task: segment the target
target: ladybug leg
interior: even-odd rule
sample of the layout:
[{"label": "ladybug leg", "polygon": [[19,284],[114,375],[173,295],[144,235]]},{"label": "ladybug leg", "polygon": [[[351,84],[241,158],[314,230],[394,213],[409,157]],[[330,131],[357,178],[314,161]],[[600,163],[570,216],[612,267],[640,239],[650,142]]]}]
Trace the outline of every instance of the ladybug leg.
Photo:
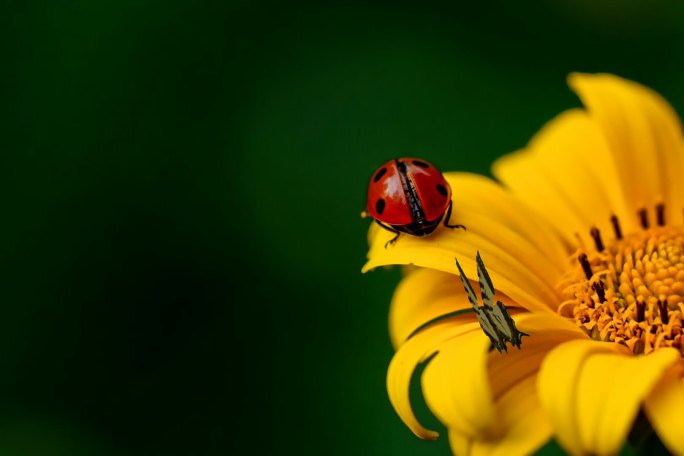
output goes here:
[{"label": "ladybug leg", "polygon": [[451,218],[452,208],[452,202],[450,202],[447,210],[446,213],[443,223],[445,227],[453,229],[454,228],[459,228],[466,229],[465,225],[457,224],[453,225],[449,224],[450,216]]},{"label": "ladybug leg", "polygon": [[383,223],[378,220],[375,220],[376,223],[385,229],[391,232],[396,234],[395,237],[390,240],[385,244],[385,248],[396,243],[400,235],[400,232],[390,226],[387,225]]},{"label": "ladybug leg", "polygon": [[388,246],[395,244],[398,239],[400,235],[401,234],[397,231],[392,231],[396,233],[395,237],[385,243],[385,247],[387,250]]}]

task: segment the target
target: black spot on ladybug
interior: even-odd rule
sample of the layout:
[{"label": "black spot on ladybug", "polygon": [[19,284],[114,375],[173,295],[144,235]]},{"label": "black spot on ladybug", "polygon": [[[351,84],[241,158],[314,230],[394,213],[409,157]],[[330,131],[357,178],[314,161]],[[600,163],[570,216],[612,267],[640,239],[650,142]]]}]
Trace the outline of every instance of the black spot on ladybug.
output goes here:
[{"label": "black spot on ladybug", "polygon": [[381,198],[377,200],[376,205],[376,211],[380,216],[383,212],[386,204],[384,199]]},{"label": "black spot on ladybug", "polygon": [[446,187],[440,184],[437,184],[436,188],[439,193],[443,196],[446,197],[448,193]]},{"label": "black spot on ladybug", "polygon": [[376,173],[373,179],[373,182],[377,182],[386,174],[387,170],[385,167],[383,167]]},{"label": "black spot on ladybug", "polygon": [[412,163],[417,166],[423,168],[429,168],[429,164],[426,163],[422,161],[416,160],[415,159]]}]

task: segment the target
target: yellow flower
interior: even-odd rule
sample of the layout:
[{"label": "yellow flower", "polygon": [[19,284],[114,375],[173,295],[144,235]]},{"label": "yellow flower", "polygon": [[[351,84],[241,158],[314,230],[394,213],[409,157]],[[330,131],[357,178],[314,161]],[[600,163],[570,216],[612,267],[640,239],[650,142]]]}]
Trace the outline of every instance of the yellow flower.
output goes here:
[{"label": "yellow flower", "polygon": [[[434,439],[438,434],[423,427],[414,416],[409,401],[409,383],[417,364],[427,362],[420,381],[427,405],[447,429],[452,450],[458,455],[483,454],[517,455],[533,452],[553,437],[571,454],[615,454],[621,449],[640,408],[670,451],[684,455],[684,433],[679,420],[684,406],[682,319],[684,314],[684,156],[680,121],[666,101],[649,89],[614,76],[573,74],[568,80],[587,108],[565,111],[543,128],[525,149],[497,160],[492,170],[502,184],[476,174],[446,173],[454,194],[452,223],[463,223],[468,231],[441,229],[427,239],[402,235],[394,246],[384,247],[393,234],[374,225],[369,232],[370,249],[364,271],[383,265],[410,265],[396,291],[390,309],[390,333],[396,352],[388,370],[387,387],[392,404],[403,421],[419,438]],[[490,343],[471,311],[466,295],[454,264],[457,257],[468,277],[476,277],[475,252],[480,250],[498,294],[525,336],[521,349],[502,354],[490,349]]]}]

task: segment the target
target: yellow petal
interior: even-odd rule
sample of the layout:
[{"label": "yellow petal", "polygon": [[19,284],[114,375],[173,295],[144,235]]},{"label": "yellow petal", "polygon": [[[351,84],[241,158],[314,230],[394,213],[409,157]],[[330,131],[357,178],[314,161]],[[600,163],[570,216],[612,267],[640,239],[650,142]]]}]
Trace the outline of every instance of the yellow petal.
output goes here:
[{"label": "yellow petal", "polygon": [[561,345],[549,354],[543,363],[538,379],[538,388],[541,400],[556,431],[558,442],[571,454],[582,454],[582,446],[580,441],[578,417],[574,408],[576,404],[577,396],[575,389],[580,376],[580,371],[583,364],[592,353],[613,353],[616,349],[616,344],[598,343],[592,343],[585,341],[575,341]]},{"label": "yellow petal", "polygon": [[627,434],[642,402],[667,368],[675,363],[679,357],[675,349],[661,349],[647,356],[636,357],[618,344],[581,340],[566,343],[553,350],[544,361],[538,379],[540,398],[553,424],[559,442],[570,454],[591,454],[605,455],[617,453],[624,444]]},{"label": "yellow petal", "polygon": [[493,166],[493,171],[496,176],[540,214],[544,215],[567,242],[574,245],[578,234],[586,242],[593,244],[588,230],[593,226],[598,227],[605,236],[611,234],[610,216],[615,214],[622,218],[628,215],[624,196],[617,181],[617,173],[612,162],[613,157],[597,123],[591,121],[585,111],[571,110],[563,113],[547,124],[530,142],[526,149],[499,159]]},{"label": "yellow petal", "polygon": [[[548,259],[548,263],[541,263],[553,269],[557,268],[566,260],[568,252],[566,247],[548,222],[530,211],[527,204],[514,196],[495,181],[486,177],[469,173],[445,173],[445,177],[450,184],[454,192],[452,199],[454,205],[452,221],[459,221],[463,214],[475,214],[486,220],[486,228],[492,228],[494,232],[482,230],[482,235],[489,233],[488,239],[495,241],[499,239],[508,241],[495,233],[497,229],[504,228],[517,234],[525,240],[525,247],[542,254],[543,257]],[[469,230],[480,230],[480,224],[471,227],[467,225]]]},{"label": "yellow petal", "polygon": [[515,318],[517,326],[531,336],[524,337],[521,350],[513,349],[507,353],[490,352],[490,341],[482,331],[470,332],[449,340],[444,340],[437,355],[425,369],[422,379],[424,397],[431,410],[450,430],[478,439],[490,440],[499,438],[507,433],[508,424],[497,419],[499,415],[495,404],[517,385],[535,373],[546,353],[554,347],[568,340],[587,337],[582,331],[562,317],[546,314],[523,314]]},{"label": "yellow petal", "polygon": [[523,332],[531,335],[523,338],[523,348],[519,350],[512,350],[503,356],[494,353],[490,354],[488,367],[495,398],[504,393],[513,385],[522,379],[536,372],[539,368],[541,363],[551,350],[561,344],[574,339],[588,339],[587,334],[569,320],[556,315],[523,314],[515,318],[517,327]]},{"label": "yellow petal", "polygon": [[454,431],[448,431],[449,442],[452,450],[453,455],[464,456],[470,456],[471,454],[473,441],[471,437]]},{"label": "yellow petal", "polygon": [[645,410],[650,422],[663,443],[674,454],[684,454],[684,434],[681,421],[684,408],[684,384],[681,379],[684,371],[681,363],[669,369],[647,398],[645,402]]},{"label": "yellow petal", "polygon": [[487,456],[502,456],[532,454],[550,439],[552,432],[550,424],[538,400],[535,388],[535,377],[531,376],[524,379],[502,395],[497,401],[497,419],[505,432],[495,438],[489,439],[478,439],[450,430],[449,434],[450,444],[454,453],[458,455]]},{"label": "yellow petal", "polygon": [[507,249],[496,246],[474,233],[468,231],[458,233],[458,239],[446,239],[456,234],[443,235],[443,238],[426,241],[422,239],[408,236],[400,240],[395,245],[385,249],[383,244],[387,239],[384,234],[379,234],[373,244],[364,271],[380,266],[412,264],[418,266],[456,274],[455,257],[459,260],[468,278],[477,278],[475,258],[476,252],[480,252],[492,280],[497,290],[508,296],[514,301],[527,309],[545,312],[549,312],[559,304],[560,299],[553,287],[521,264],[518,258],[510,254]]},{"label": "yellow petal", "polygon": [[584,364],[578,384],[578,411],[580,418],[580,435],[585,448],[598,454],[613,454],[618,452],[623,446],[629,431],[643,401],[668,367],[678,359],[678,354],[673,350],[662,349],[647,356],[637,357],[612,354],[598,354],[590,357]]},{"label": "yellow petal", "polygon": [[580,234],[586,230],[586,224],[573,209],[570,199],[566,195],[562,195],[541,167],[539,161],[528,151],[524,150],[504,156],[495,162],[492,168],[493,174],[541,215],[546,215],[568,244],[573,243],[576,234]]},{"label": "yellow petal", "polygon": [[443,342],[461,335],[480,330],[474,314],[468,314],[460,316],[453,317],[438,323],[425,330],[420,332],[403,344],[392,360],[388,369],[387,378],[387,388],[391,404],[404,423],[419,437],[425,439],[434,439],[438,438],[438,433],[425,428],[417,421],[411,406],[409,396],[409,389],[411,378],[417,365],[426,360],[441,348]]},{"label": "yellow petal", "polygon": [[449,438],[453,453],[461,455],[490,455],[531,454],[548,440],[551,434],[551,426],[538,400],[536,389],[536,373],[545,355],[554,347],[568,340],[588,337],[571,322],[558,316],[525,314],[516,318],[516,325],[531,336],[523,339],[522,350],[512,350],[505,354],[483,351],[477,339],[481,334],[469,333],[444,343],[440,352],[426,369],[423,375],[423,389],[426,400],[431,409],[449,429]]},{"label": "yellow petal", "polygon": [[[390,334],[393,345],[396,349],[418,328],[434,319],[454,312],[472,309],[461,281],[456,275],[419,267],[417,270],[404,277],[395,291],[390,309],[389,320]],[[515,313],[510,308],[514,306],[510,298],[500,293],[497,297],[508,307],[510,312]],[[476,282],[472,284],[475,289],[479,286]]]},{"label": "yellow petal", "polygon": [[[576,91],[587,108],[591,117],[599,124],[613,155],[619,175],[619,183],[634,214],[638,209],[647,208],[651,215],[651,224],[654,224],[654,204],[666,202],[667,220],[680,222],[684,190],[684,184],[681,177],[684,172],[684,159],[680,121],[671,106],[657,93],[639,84],[608,74],[572,74],[569,79],[570,86]],[[636,217],[632,216],[626,223],[636,223]]]},{"label": "yellow petal", "polygon": [[487,336],[477,326],[479,330],[464,334],[457,338],[446,341],[441,345],[439,353],[424,370],[422,378],[423,393],[428,406],[434,415],[450,429],[469,435],[479,435],[493,428],[496,416],[487,370],[487,357],[491,343]]}]

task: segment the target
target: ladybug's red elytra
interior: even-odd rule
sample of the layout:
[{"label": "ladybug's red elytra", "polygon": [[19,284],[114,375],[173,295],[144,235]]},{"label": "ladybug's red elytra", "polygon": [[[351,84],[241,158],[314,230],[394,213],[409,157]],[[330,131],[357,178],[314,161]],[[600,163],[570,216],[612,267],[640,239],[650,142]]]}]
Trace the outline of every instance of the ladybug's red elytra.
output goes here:
[{"label": "ladybug's red elytra", "polygon": [[394,238],[387,242],[385,247],[396,242],[401,232],[416,236],[426,236],[432,233],[444,218],[444,226],[451,228],[466,228],[462,225],[453,225],[449,224],[452,207],[451,192],[450,186],[438,169],[424,160],[416,158],[398,158],[389,161],[377,169],[370,181],[368,189],[367,212],[382,227],[396,234]]}]

